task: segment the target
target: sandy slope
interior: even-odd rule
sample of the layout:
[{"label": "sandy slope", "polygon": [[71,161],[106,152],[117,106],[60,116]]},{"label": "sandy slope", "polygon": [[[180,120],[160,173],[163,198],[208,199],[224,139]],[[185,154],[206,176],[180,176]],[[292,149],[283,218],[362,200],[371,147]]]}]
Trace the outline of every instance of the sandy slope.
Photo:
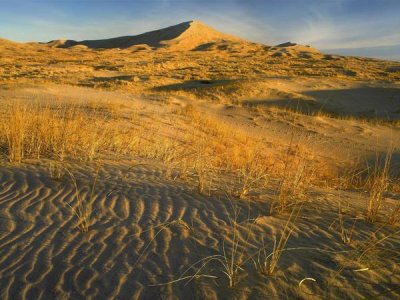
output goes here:
[{"label": "sandy slope", "polygon": [[202,22],[195,20],[153,31],[134,36],[129,36],[113,38],[101,40],[91,40],[79,41],[79,42],[71,40],[58,40],[49,42],[48,45],[52,47],[68,48],[79,45],[86,46],[89,48],[96,49],[100,48],[105,49],[119,48],[123,49],[138,45],[145,45],[155,48],[153,49],[163,48],[174,51],[191,50],[202,45],[209,43],[225,41],[246,43],[246,42],[236,37],[218,32]]},{"label": "sandy slope", "polygon": [[[304,79],[306,80],[270,80],[259,83],[237,83],[238,89],[229,88],[224,94],[214,85],[203,85],[196,82],[192,86],[196,89],[195,99],[190,92],[181,95],[173,92],[167,94],[133,95],[124,91],[109,91],[63,85],[22,85],[12,88],[0,90],[0,101],[25,101],[51,103],[56,99],[62,103],[81,103],[81,105],[101,103],[111,106],[115,105],[123,107],[127,114],[139,111],[144,115],[148,115],[152,123],[157,124],[161,123],[164,129],[171,132],[185,128],[185,123],[171,112],[190,104],[203,113],[231,126],[239,131],[244,131],[268,142],[268,151],[275,153],[279,158],[290,143],[297,143],[315,155],[315,158],[333,166],[342,166],[360,159],[365,160],[374,160],[377,152],[384,153],[391,144],[400,145],[400,128],[389,124],[368,122],[359,120],[366,108],[371,112],[372,119],[378,113],[398,119],[399,115],[395,112],[398,106],[390,104],[396,101],[393,97],[393,89],[398,94],[397,89],[369,87],[370,92],[363,91],[361,98],[357,92],[364,83],[348,83],[337,81]],[[304,114],[295,114],[274,108],[276,107],[297,109],[297,99],[292,99],[287,96],[323,93],[329,84],[329,93],[334,91],[343,96],[334,98],[344,105],[338,105],[331,101],[333,108],[342,110],[344,119],[329,117],[324,115],[316,116]],[[262,109],[254,109],[242,106],[209,102],[208,95],[214,94],[219,96],[240,99],[251,99],[252,95],[244,98],[245,92],[251,85],[255,88],[248,94],[257,93],[249,103],[260,101]],[[273,85],[276,90],[285,91],[279,93],[278,104],[268,105],[275,100],[259,99],[259,93],[266,93]],[[400,164],[400,156],[395,152],[393,159],[395,165]],[[323,96],[312,101],[324,103]],[[364,104],[356,106],[354,99]],[[207,91],[201,92],[199,86]],[[356,107],[362,107],[360,112]],[[168,123],[163,122],[172,118]]]},{"label": "sandy slope", "polygon": [[[257,260],[257,253],[264,245],[269,254],[275,238],[280,236],[289,214],[270,215],[270,191],[264,191],[245,200],[229,199],[222,193],[207,197],[200,195],[191,181],[171,180],[166,174],[166,165],[153,160],[136,160],[121,158],[116,160],[99,160],[100,169],[95,191],[92,224],[87,234],[80,232],[77,226],[77,219],[68,205],[76,205],[75,191],[70,178],[66,175],[61,181],[50,178],[48,161],[31,161],[18,165],[3,162],[0,171],[0,257],[1,298],[20,299],[111,299],[297,299],[351,299],[368,298],[395,288],[399,282],[398,259],[391,251],[397,251],[399,243],[395,236],[385,241],[382,248],[369,252],[365,260],[358,261],[359,250],[398,229],[364,222],[367,195],[359,192],[343,192],[320,188],[309,191],[299,216],[294,223],[294,232],[286,248],[301,248],[283,253],[277,272],[272,276],[266,276],[257,271],[249,256]],[[279,111],[264,112],[185,98],[172,99],[167,103],[122,92],[102,91],[86,88],[55,85],[46,85],[4,90],[0,94],[1,99],[49,103],[55,99],[83,104],[92,102],[121,104],[124,110],[137,109],[152,122],[161,124],[165,133],[173,127],[184,128],[184,122],[170,111],[191,103],[204,113],[254,135],[262,135],[279,159],[293,136],[314,152],[317,159],[336,164],[362,154],[373,155],[376,150],[386,151],[385,143],[400,136],[398,130],[389,126],[323,117],[298,115],[292,120],[290,114],[281,115]],[[231,221],[234,217],[234,207],[240,210],[237,218],[239,259],[246,260],[237,285],[230,289],[220,264],[214,260],[199,273],[218,277],[182,281],[171,285],[153,286],[178,279],[193,264],[211,255],[231,254],[234,236]],[[96,173],[97,163],[71,162],[65,164],[76,177],[82,195],[88,195]],[[343,209],[345,227],[349,229],[356,223],[352,245],[342,244],[338,219],[338,202]],[[313,278],[316,282],[307,281],[299,288],[299,282],[306,277]],[[199,269],[197,264],[185,274],[192,275]],[[400,297],[399,292],[392,292],[387,299]],[[368,267],[372,269],[361,272],[354,271]]]},{"label": "sandy slope", "polygon": [[[57,181],[51,179],[43,167],[27,165],[18,168],[8,165],[1,167],[0,223],[1,227],[0,252],[1,297],[5,299],[125,299],[129,298],[138,299],[229,299],[314,298],[306,293],[315,293],[316,298],[345,299],[357,299],[370,296],[396,286],[400,279],[396,266],[385,262],[384,258],[378,258],[370,264],[379,264],[380,268],[366,272],[353,272],[366,266],[356,262],[343,251],[351,249],[341,243],[336,225],[331,226],[337,218],[337,192],[325,193],[315,192],[312,203],[304,205],[303,210],[296,223],[294,234],[288,244],[288,248],[303,247],[307,249],[289,251],[283,255],[279,270],[273,277],[266,277],[256,272],[251,260],[244,264],[245,272],[240,272],[240,283],[233,289],[226,288],[226,280],[218,263],[210,263],[201,273],[217,276],[217,280],[204,278],[163,286],[149,286],[177,279],[192,264],[204,257],[223,253],[223,246],[228,253],[232,246],[232,229],[229,219],[233,217],[232,204],[228,199],[213,197],[202,197],[182,183],[165,180],[162,167],[152,162],[122,161],[118,163],[105,162],[101,168],[96,189],[93,216],[93,224],[88,234],[82,234],[76,227],[76,220],[67,203],[74,205],[74,190],[69,180]],[[256,252],[262,245],[259,237],[264,236],[269,251],[274,234],[279,233],[285,223],[285,216],[278,217],[268,216],[266,204],[262,202],[240,202],[233,202],[241,210],[237,219],[239,223],[239,252],[245,255]],[[87,193],[96,169],[95,165],[72,166],[83,195]],[[361,245],[369,238],[370,226],[364,224],[358,228],[353,240]],[[356,201],[355,196],[347,193],[340,196],[343,203]],[[299,289],[298,282],[306,277],[317,279],[316,283],[308,282]],[[389,240],[385,247],[396,247],[399,241]],[[335,277],[335,273],[342,263],[346,267]],[[194,274],[195,268],[188,273]]]},{"label": "sandy slope", "polygon": [[[277,187],[272,177],[270,186],[255,190],[244,200],[229,199],[220,189],[209,197],[200,195],[195,186],[193,173],[186,181],[174,180],[166,174],[172,170],[159,160],[113,155],[102,153],[95,163],[71,160],[64,163],[76,178],[81,194],[87,198],[99,164],[99,174],[95,190],[91,225],[88,234],[77,229],[77,219],[69,205],[75,207],[77,203],[74,187],[68,175],[60,180],[51,179],[47,160],[27,160],[22,164],[12,164],[2,157],[0,168],[0,298],[5,299],[357,299],[378,296],[389,299],[400,298],[399,245],[398,226],[387,226],[382,223],[370,224],[365,221],[367,194],[363,191],[342,191],[310,186],[294,224],[294,230],[275,274],[266,276],[257,270],[258,252],[265,247],[266,253],[271,253],[275,237],[279,239],[290,211],[277,215],[270,215],[271,198]],[[376,153],[384,153],[390,144],[400,145],[400,130],[396,120],[400,120],[399,63],[360,58],[323,55],[313,48],[289,43],[271,47],[249,43],[217,32],[200,22],[189,22],[137,36],[97,41],[54,41],[48,45],[14,43],[0,39],[0,96],[2,117],[8,113],[6,104],[14,101],[44,104],[71,104],[89,109],[98,108],[115,128],[143,128],[141,134],[181,141],[187,132],[197,134],[203,123],[191,124],[190,108],[229,128],[225,142],[236,132],[246,132],[245,137],[257,137],[274,160],[281,161],[293,143],[322,166],[347,167],[359,159],[364,163],[374,161]],[[162,285],[183,275],[194,275],[201,265],[190,266],[211,255],[230,256],[236,240],[239,252],[235,259],[241,266],[236,286],[230,289],[220,263],[215,259],[201,269],[199,278]],[[355,223],[351,245],[342,243],[338,212],[339,201],[343,210],[344,227],[349,231]],[[399,203],[399,192],[391,192],[385,204]],[[237,231],[232,227],[234,208],[238,208]],[[395,151],[392,162],[395,167],[400,163],[399,153]],[[229,174],[218,174],[222,182],[229,181]],[[303,278],[311,278],[298,286]]]}]

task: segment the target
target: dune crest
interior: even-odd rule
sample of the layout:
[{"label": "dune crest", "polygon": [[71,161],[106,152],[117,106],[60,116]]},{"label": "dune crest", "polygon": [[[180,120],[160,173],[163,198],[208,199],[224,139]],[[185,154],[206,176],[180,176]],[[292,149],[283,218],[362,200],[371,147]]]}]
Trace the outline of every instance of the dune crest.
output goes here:
[{"label": "dune crest", "polygon": [[124,36],[115,38],[96,40],[86,40],[82,41],[64,40],[51,41],[47,44],[52,47],[65,48],[69,48],[78,45],[83,45],[93,49],[97,49],[101,48],[108,49],[118,48],[123,49],[138,45],[146,45],[155,49],[165,49],[177,51],[191,50],[203,44],[225,41],[236,42],[244,41],[239,38],[226,34],[220,32],[199,21],[194,20],[165,28],[133,36]]}]

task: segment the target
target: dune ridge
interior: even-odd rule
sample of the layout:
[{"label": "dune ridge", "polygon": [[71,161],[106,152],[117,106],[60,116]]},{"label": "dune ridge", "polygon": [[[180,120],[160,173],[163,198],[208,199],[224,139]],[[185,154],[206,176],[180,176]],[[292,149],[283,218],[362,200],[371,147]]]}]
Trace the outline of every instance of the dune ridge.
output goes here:
[{"label": "dune ridge", "polygon": [[155,49],[165,49],[177,51],[191,50],[203,44],[214,42],[226,41],[235,42],[243,41],[236,37],[221,33],[201,22],[196,20],[182,23],[162,29],[156,30],[133,36],[125,36],[107,39],[95,40],[73,41],[75,40],[59,40],[51,41],[47,44],[52,47],[67,48],[79,45],[87,46],[88,48],[95,49],[101,48],[106,49],[118,48],[123,49],[138,45],[147,45]]}]

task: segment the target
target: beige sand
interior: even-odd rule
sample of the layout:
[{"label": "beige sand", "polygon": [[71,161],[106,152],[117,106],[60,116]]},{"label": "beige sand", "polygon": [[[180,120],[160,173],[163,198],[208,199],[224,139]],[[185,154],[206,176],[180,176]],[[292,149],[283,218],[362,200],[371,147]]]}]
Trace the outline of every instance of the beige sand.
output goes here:
[{"label": "beige sand", "polygon": [[[399,63],[361,58],[324,55],[311,47],[289,43],[271,47],[251,43],[220,33],[196,20],[138,36],[96,41],[54,41],[48,44],[23,44],[0,40],[0,123],[5,131],[4,118],[10,115],[13,103],[28,104],[49,113],[67,104],[89,113],[96,112],[93,123],[112,128],[124,143],[102,148],[91,157],[67,155],[62,161],[44,153],[40,158],[27,155],[21,163],[9,162],[7,140],[1,132],[0,192],[0,299],[357,299],[377,297],[384,299],[400,299],[399,253],[400,249],[399,224],[387,224],[387,217],[400,201],[398,175],[393,172],[377,222],[366,222],[366,211],[370,190],[356,185],[343,186],[335,182],[356,163],[373,163],[376,155],[387,151],[390,145],[400,146],[400,82]],[[220,165],[205,192],[198,192],[199,171],[194,167],[182,175],[186,165],[176,155],[176,149],[187,149],[189,159],[194,161],[198,139],[217,152],[214,157],[233,156],[225,158],[232,165],[253,151],[267,152],[274,166],[301,150],[316,169],[306,175],[314,179],[287,209],[280,213],[270,210],[279,192],[279,183],[291,170],[269,174],[267,182],[253,188],[240,199],[234,191],[241,183],[239,171]],[[265,274],[259,267],[273,251],[275,241],[282,237],[289,219],[292,231],[273,274]],[[93,202],[88,233],[80,231],[76,210],[79,197]],[[231,288],[222,262],[231,263],[238,274]],[[399,170],[399,149],[395,147],[391,164],[394,171]],[[89,197],[95,181],[93,197]]]},{"label": "beige sand", "polygon": [[[230,201],[222,198],[200,196],[180,182],[168,182],[162,177],[163,169],[151,162],[122,161],[118,163],[105,163],[101,169],[95,195],[94,222],[89,234],[83,234],[76,228],[74,217],[67,205],[74,202],[73,186],[69,183],[53,181],[42,167],[27,166],[23,167],[5,166],[1,168],[2,183],[1,204],[1,257],[2,298],[14,299],[23,298],[27,299],[134,298],[146,299],[173,298],[210,299],[253,298],[314,298],[308,293],[321,297],[355,299],[382,292],[389,287],[395,288],[400,279],[396,265],[388,258],[371,262],[376,271],[354,272],[367,266],[360,263],[351,263],[351,255],[342,252],[351,249],[343,246],[335,226],[330,227],[337,218],[337,200],[341,199],[345,203],[356,201],[351,193],[340,195],[336,192],[317,192],[300,216],[287,248],[306,248],[286,252],[280,263],[280,270],[273,277],[265,277],[254,271],[239,272],[241,280],[235,288],[228,289],[220,265],[211,263],[201,273],[217,276],[217,279],[198,279],[159,287],[149,286],[177,279],[191,264],[210,255],[221,254],[224,248],[232,248],[232,230],[229,221],[233,214]],[[280,231],[285,222],[284,217],[266,217],[268,209],[264,202],[252,202],[249,211],[247,202],[234,201],[240,211],[238,218],[241,239],[239,253],[257,252],[261,245],[260,236],[269,241],[273,234]],[[81,164],[73,168],[79,184],[87,190],[96,166]],[[371,230],[365,223],[357,229],[354,239],[360,243]],[[335,279],[335,271],[344,260],[348,265]],[[298,282],[307,277],[315,278],[316,282],[308,282],[299,289]],[[398,246],[398,240],[390,240],[391,246]],[[246,265],[246,270],[252,268],[251,263]],[[188,274],[196,273],[195,267]]]},{"label": "beige sand", "polygon": [[123,49],[139,45],[146,45],[154,48],[155,49],[161,48],[174,51],[191,50],[207,43],[222,42],[237,42],[248,43],[233,36],[220,33],[202,22],[196,20],[183,23],[159,30],[149,32],[139,35],[114,38],[104,40],[82,41],[78,42],[70,40],[58,40],[52,41],[47,44],[52,47],[57,47],[66,48],[78,45],[83,45],[94,49],[101,48],[106,49],[119,48]]}]

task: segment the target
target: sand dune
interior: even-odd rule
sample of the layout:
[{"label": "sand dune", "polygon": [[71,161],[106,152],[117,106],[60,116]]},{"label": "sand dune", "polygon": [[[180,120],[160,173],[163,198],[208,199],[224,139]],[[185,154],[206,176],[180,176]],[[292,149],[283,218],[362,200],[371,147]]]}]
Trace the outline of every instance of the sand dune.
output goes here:
[{"label": "sand dune", "polygon": [[1,48],[12,47],[17,47],[22,45],[22,44],[12,41],[6,39],[0,38],[0,46]]},{"label": "sand dune", "polygon": [[[223,34],[198,21],[191,21],[141,35],[89,41],[54,40],[46,44],[0,41],[0,284],[0,299],[341,299],[399,298],[400,152],[400,63],[362,58],[326,55],[313,48],[289,42],[270,47]],[[79,221],[88,209],[88,226]],[[280,244],[287,237],[287,244]]]},{"label": "sand dune", "polygon": [[117,48],[123,49],[138,45],[147,45],[156,49],[165,49],[178,51],[185,50],[191,50],[201,46],[201,45],[214,42],[237,42],[241,41],[239,38],[218,32],[207,25],[199,21],[188,21],[180,24],[134,36],[128,36],[99,40],[87,40],[83,41],[63,40],[52,41],[48,43],[49,46],[56,47],[67,48],[78,45],[83,45],[93,49],[104,48],[104,49]]},{"label": "sand dune", "polygon": [[280,44],[270,48],[268,50],[271,54],[271,56],[276,57],[290,57],[305,58],[309,58],[318,59],[323,57],[322,53],[316,49],[309,46],[299,45],[295,43],[287,42],[286,43]]}]

